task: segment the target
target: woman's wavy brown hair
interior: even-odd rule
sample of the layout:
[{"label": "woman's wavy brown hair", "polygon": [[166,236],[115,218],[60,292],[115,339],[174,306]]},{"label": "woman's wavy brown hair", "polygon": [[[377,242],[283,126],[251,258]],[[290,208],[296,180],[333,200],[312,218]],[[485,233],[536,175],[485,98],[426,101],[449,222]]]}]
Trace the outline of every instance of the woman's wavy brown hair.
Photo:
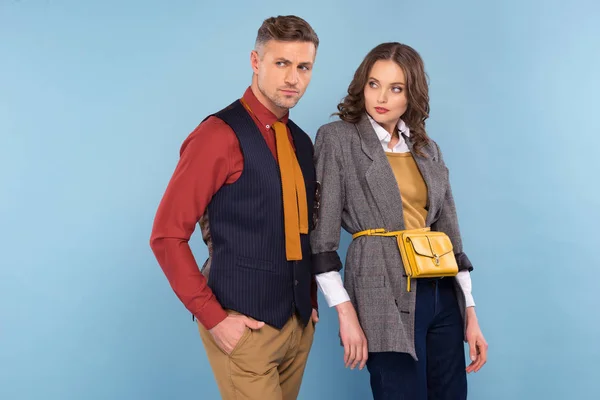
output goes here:
[{"label": "woman's wavy brown hair", "polygon": [[365,112],[364,91],[373,65],[380,60],[393,60],[403,71],[406,79],[405,88],[408,101],[407,111],[402,115],[402,119],[410,129],[415,151],[419,154],[424,155],[420,150],[430,141],[425,129],[425,122],[429,115],[428,78],[424,68],[424,63],[418,52],[409,46],[395,42],[381,44],[372,49],[366,56],[356,71],[353,79],[348,88],[348,93],[337,106],[338,112],[333,114],[338,116],[346,122],[357,123],[363,116]]}]

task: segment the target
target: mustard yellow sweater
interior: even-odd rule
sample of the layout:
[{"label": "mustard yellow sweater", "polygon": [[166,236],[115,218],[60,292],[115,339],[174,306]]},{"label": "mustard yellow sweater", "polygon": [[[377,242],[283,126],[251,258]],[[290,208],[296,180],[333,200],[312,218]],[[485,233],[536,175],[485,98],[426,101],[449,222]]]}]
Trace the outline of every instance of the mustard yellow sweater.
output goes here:
[{"label": "mustard yellow sweater", "polygon": [[415,229],[424,228],[427,215],[426,204],[427,206],[427,188],[416,163],[411,153],[395,153],[385,152],[397,181],[402,199],[403,216],[405,221],[406,229]]}]

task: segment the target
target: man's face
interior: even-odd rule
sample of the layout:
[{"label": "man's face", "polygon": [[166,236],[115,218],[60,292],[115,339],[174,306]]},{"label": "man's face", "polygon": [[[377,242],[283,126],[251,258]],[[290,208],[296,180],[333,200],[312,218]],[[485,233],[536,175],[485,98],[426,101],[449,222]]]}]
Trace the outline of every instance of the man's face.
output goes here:
[{"label": "man's face", "polygon": [[316,50],[313,42],[286,42],[270,40],[251,54],[251,62],[254,72],[257,76],[257,83],[258,89],[263,98],[261,101],[276,114],[283,113],[295,106],[302,96],[309,84],[316,55]]}]

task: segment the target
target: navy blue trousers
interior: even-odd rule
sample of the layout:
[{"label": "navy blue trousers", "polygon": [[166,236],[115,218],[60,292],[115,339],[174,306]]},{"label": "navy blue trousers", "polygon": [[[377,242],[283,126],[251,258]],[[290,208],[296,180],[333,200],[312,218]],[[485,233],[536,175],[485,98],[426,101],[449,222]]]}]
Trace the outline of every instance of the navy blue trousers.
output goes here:
[{"label": "navy blue trousers", "polygon": [[388,352],[369,353],[367,364],[374,400],[463,400],[467,398],[467,389],[466,366],[463,337],[463,321],[459,310],[452,278],[418,280],[415,316],[415,345],[418,362],[406,353]]}]

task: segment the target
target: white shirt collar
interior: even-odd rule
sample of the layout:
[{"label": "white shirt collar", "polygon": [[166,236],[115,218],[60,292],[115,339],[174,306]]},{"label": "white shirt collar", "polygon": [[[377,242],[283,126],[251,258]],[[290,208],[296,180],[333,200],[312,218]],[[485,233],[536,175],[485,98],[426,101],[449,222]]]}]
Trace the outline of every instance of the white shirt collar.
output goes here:
[{"label": "white shirt collar", "polygon": [[[380,125],[367,113],[367,116],[375,132],[385,151],[394,152],[407,152],[409,151],[403,136],[400,135],[398,144],[393,149],[389,149],[388,146],[393,136],[384,128]],[[399,131],[407,137],[410,137],[410,130],[409,128],[402,119],[399,119],[397,126]]]},{"label": "white shirt collar", "polygon": [[[367,116],[377,135],[380,141],[384,140],[392,135],[380,125],[367,113]],[[399,119],[397,126],[398,130],[402,133],[408,137],[410,137],[410,130],[403,120]]]}]

